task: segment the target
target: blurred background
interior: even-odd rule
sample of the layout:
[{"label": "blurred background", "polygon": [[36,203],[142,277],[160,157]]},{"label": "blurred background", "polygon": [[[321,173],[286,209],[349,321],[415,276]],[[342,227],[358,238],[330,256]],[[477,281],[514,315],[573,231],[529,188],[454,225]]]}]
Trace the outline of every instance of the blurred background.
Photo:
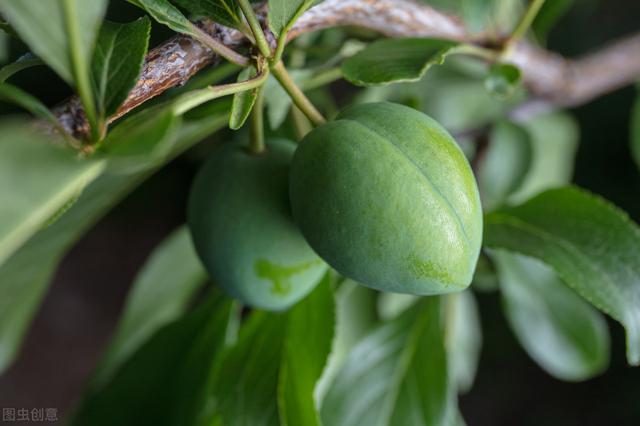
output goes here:
[{"label": "blurred background", "polygon": [[[187,154],[174,161],[140,186],[86,234],[64,259],[31,328],[18,360],[0,379],[0,407],[56,407],[61,419],[72,408],[113,331],[129,286],[139,268],[154,247],[185,220],[185,204],[190,184],[199,164],[192,155]],[[478,375],[473,389],[461,398],[461,410],[469,425],[640,425],[640,369],[626,366],[624,335],[620,324],[609,322],[612,339],[610,367],[603,375],[583,383],[565,383],[552,378],[533,363],[517,343],[502,314],[497,293],[478,293],[484,340]],[[572,111],[580,123],[581,136],[574,176],[574,182],[610,200],[628,212],[636,222],[640,221],[640,173],[631,158],[628,145],[630,110],[636,96],[636,88],[629,87]],[[548,39],[548,48],[569,56],[579,55],[597,47],[616,37],[640,30],[640,2],[633,0],[576,0],[570,12],[555,26]],[[54,105],[69,96],[69,89],[53,74],[40,67],[20,73],[15,82],[35,93],[49,105]],[[139,11],[122,1],[111,1],[110,20],[127,21],[139,16]],[[13,41],[4,60],[14,59],[24,52],[25,47]],[[155,45],[170,35],[156,25],[153,32]],[[0,103],[0,115],[16,112],[10,106]],[[216,135],[215,141],[233,137],[223,131]],[[337,92],[344,93],[340,84]]]}]

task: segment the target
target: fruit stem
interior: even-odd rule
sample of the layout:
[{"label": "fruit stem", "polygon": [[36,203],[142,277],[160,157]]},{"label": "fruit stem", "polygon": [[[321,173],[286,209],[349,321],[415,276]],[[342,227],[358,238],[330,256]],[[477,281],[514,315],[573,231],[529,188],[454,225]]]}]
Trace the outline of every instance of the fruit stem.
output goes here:
[{"label": "fruit stem", "polygon": [[259,21],[249,1],[250,0],[236,0],[248,22],[255,39],[256,45],[262,55],[266,58],[270,58],[272,53],[268,42],[267,41]]},{"label": "fruit stem", "polygon": [[262,86],[267,79],[269,73],[267,69],[253,78],[242,82],[226,84],[217,86],[211,86],[201,89],[189,92],[179,97],[174,102],[173,109],[176,115],[181,115],[198,106],[209,101],[225,96],[252,89]]},{"label": "fruit stem", "polygon": [[204,31],[195,25],[193,25],[194,37],[208,48],[229,61],[237,65],[245,67],[251,64],[250,59],[238,53],[212,37]]},{"label": "fruit stem", "polygon": [[524,36],[530,27],[538,13],[546,0],[532,0],[529,4],[525,12],[514,30],[504,44],[504,50],[507,51],[518,41]]},{"label": "fruit stem", "polygon": [[322,115],[315,107],[293,80],[289,74],[281,61],[271,67],[271,71],[280,84],[289,95],[294,103],[309,119],[315,126],[318,126],[325,123],[326,119]]},{"label": "fruit stem", "polygon": [[250,133],[250,151],[254,154],[260,154],[265,151],[264,132],[264,86],[260,86],[257,90],[257,97],[251,114]]}]

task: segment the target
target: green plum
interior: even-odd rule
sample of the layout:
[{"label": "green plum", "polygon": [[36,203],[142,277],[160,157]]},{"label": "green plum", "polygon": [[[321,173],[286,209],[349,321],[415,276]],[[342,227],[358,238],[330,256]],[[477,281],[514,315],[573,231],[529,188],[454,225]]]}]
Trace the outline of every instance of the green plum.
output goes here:
[{"label": "green plum", "polygon": [[296,146],[288,140],[273,140],[267,143],[267,150],[259,155],[251,154],[243,147],[233,144],[226,145],[217,150],[205,164],[196,178],[192,188],[188,204],[188,221],[197,253],[214,281],[233,297],[250,306],[263,309],[278,310],[286,309],[309,293],[320,280],[328,267],[309,246],[292,219],[288,194],[288,179],[290,163]]},{"label": "green plum", "polygon": [[292,161],[290,179],[290,193],[293,215],[307,241],[325,261],[343,275],[370,287],[384,291],[422,295],[440,294],[462,290],[470,284],[480,250],[482,235],[482,212],[477,184],[470,166],[454,139],[434,120],[420,112],[405,106],[389,103],[375,103],[354,106],[342,112],[335,120],[313,130],[301,142]]}]

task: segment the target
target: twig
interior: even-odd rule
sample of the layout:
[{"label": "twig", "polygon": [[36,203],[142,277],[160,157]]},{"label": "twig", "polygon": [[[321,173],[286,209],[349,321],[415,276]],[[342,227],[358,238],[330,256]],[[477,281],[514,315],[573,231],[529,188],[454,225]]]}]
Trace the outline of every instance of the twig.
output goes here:
[{"label": "twig", "polygon": [[[610,44],[592,54],[573,61],[525,42],[516,43],[503,61],[512,63],[521,69],[524,81],[533,97],[529,103],[566,107],[583,104],[597,97],[634,82],[640,75],[640,34],[636,34]],[[412,0],[326,0],[303,14],[288,34],[289,41],[302,34],[327,28],[347,25],[365,28],[390,37],[435,37],[478,44],[489,42],[485,35],[470,35],[460,20]],[[150,52],[140,79],[125,103],[111,121],[119,117],[171,87],[184,84],[192,75],[206,66],[217,63],[218,57],[198,42],[184,36],[176,36]],[[74,98],[56,108],[56,115],[66,129],[76,135],[85,135],[89,128],[78,99]],[[204,22],[202,29],[232,49],[247,41],[239,31],[231,30],[210,22]],[[259,7],[259,19],[264,20],[264,7]]]}]

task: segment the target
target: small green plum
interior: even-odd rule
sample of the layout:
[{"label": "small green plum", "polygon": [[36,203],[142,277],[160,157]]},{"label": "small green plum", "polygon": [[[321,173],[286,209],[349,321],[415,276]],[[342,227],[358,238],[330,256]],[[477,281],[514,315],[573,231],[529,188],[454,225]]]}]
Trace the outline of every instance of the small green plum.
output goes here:
[{"label": "small green plum", "polygon": [[405,106],[389,103],[374,103],[354,106],[342,112],[335,120],[315,129],[304,138],[296,152],[291,166],[290,193],[293,215],[307,241],[325,261],[343,275],[370,287],[384,291],[422,295],[431,295],[463,290],[470,284],[480,250],[482,235],[482,212],[477,185],[471,167],[455,141],[442,126],[425,114]]},{"label": "small green plum", "polygon": [[194,181],[188,204],[188,223],[198,255],[215,282],[233,297],[250,306],[270,310],[283,310],[294,304],[312,290],[327,270],[327,266],[308,245],[292,219],[288,194],[288,179],[290,163],[296,146],[290,141],[277,139],[268,142],[266,152],[257,155],[236,144],[227,144],[212,154]]}]

